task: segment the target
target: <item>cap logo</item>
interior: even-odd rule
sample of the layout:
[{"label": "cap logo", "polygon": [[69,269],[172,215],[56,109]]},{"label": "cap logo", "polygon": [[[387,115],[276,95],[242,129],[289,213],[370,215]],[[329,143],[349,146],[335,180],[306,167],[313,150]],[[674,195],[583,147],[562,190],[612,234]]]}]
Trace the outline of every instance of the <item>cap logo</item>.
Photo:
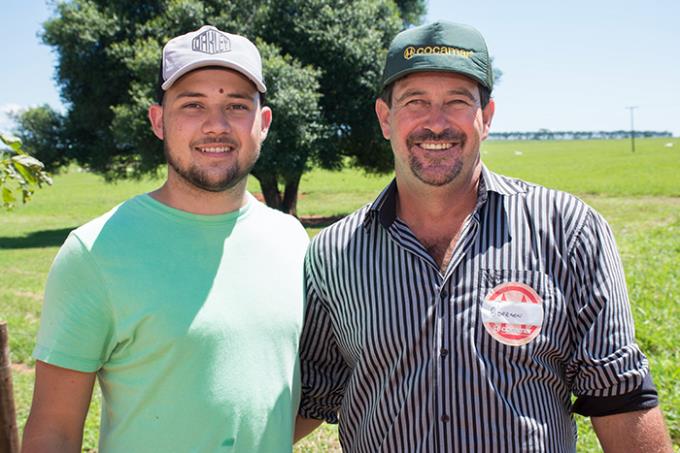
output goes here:
[{"label": "cap logo", "polygon": [[428,55],[432,54],[437,55],[453,55],[468,58],[472,56],[474,52],[454,47],[444,46],[431,46],[409,46],[405,48],[403,55],[405,60],[410,60],[415,55]]},{"label": "cap logo", "polygon": [[192,41],[192,49],[193,51],[205,53],[210,55],[229,52],[231,49],[230,41],[228,37],[216,30],[211,29],[204,32],[195,37]]}]

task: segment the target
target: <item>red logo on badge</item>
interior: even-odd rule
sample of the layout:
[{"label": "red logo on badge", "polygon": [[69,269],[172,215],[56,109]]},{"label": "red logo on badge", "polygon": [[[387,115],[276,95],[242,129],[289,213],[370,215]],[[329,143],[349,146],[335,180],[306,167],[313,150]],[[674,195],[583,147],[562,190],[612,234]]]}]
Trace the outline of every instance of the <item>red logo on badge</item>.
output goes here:
[{"label": "red logo on badge", "polygon": [[501,343],[514,346],[519,346],[529,343],[539,334],[543,320],[543,302],[540,296],[530,287],[524,284],[516,282],[508,282],[497,286],[491,290],[485,299],[481,310],[484,327],[491,336]]}]

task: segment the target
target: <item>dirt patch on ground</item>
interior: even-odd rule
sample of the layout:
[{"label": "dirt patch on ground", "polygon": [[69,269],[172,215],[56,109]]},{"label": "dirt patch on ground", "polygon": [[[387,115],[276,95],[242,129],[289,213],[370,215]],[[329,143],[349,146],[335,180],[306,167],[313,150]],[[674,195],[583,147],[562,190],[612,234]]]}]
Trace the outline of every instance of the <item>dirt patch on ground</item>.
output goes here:
[{"label": "dirt patch on ground", "polygon": [[328,226],[336,222],[344,217],[342,214],[338,216],[303,216],[299,218],[300,222],[302,223],[305,228],[323,228]]},{"label": "dirt patch on ground", "polygon": [[[344,215],[328,216],[323,216],[311,215],[309,216],[302,216],[298,217],[300,221],[305,228],[324,228],[336,222],[344,217]],[[255,198],[261,202],[265,203],[262,193],[258,192],[251,193]],[[304,194],[299,192],[298,196],[298,200],[304,198]]]},{"label": "dirt patch on ground", "polygon": [[13,294],[18,297],[27,298],[36,301],[41,301],[42,299],[42,293],[38,293],[29,291],[13,291]]},{"label": "dirt patch on ground", "polygon": [[34,367],[21,363],[12,363],[11,366],[12,371],[16,373],[26,374],[35,372],[34,371]]}]

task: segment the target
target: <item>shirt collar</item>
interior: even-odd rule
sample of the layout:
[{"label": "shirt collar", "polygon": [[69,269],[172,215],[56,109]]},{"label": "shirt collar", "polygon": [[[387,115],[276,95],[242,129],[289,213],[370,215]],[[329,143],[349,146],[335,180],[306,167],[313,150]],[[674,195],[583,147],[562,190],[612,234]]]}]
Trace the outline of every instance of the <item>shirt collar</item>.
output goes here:
[{"label": "shirt collar", "polygon": [[516,194],[525,192],[527,187],[520,181],[500,175],[490,170],[482,163],[482,170],[480,184],[480,195],[483,188],[487,192],[494,192],[502,195],[511,196]]},{"label": "shirt collar", "polygon": [[[526,191],[525,187],[516,180],[501,176],[491,171],[482,163],[482,169],[478,191],[478,196],[477,209],[487,201],[489,192],[492,192],[507,196],[511,196]],[[364,221],[364,226],[367,227],[377,218],[384,228],[389,228],[396,218],[396,205],[398,192],[395,178],[390,183],[380,194],[371,205],[367,216]]]},{"label": "shirt collar", "polygon": [[372,204],[364,221],[364,226],[368,227],[371,222],[378,218],[380,222],[385,228],[389,228],[396,218],[396,209],[397,191],[396,178],[393,178],[389,185],[383,190]]}]

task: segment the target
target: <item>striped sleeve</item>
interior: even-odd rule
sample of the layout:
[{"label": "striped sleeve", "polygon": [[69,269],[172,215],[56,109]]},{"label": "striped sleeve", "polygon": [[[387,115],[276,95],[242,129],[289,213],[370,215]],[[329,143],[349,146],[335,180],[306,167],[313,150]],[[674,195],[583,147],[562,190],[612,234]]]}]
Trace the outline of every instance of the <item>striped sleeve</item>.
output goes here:
[{"label": "striped sleeve", "polygon": [[635,342],[633,318],[631,313],[622,265],[611,230],[605,220],[591,209],[570,254],[570,265],[576,279],[571,301],[576,305],[576,316],[574,337],[575,345],[574,354],[568,368],[573,372],[572,391],[577,396],[607,397],[625,394],[639,388],[649,371],[647,360]]},{"label": "striped sleeve", "polygon": [[338,412],[343,398],[346,385],[350,375],[350,370],[343,358],[338,348],[331,320],[319,290],[320,281],[318,269],[313,265],[314,242],[308,252],[305,262],[305,278],[307,305],[300,347],[300,361],[302,381],[301,385],[302,391],[299,413],[302,417],[324,420],[329,423],[338,424]]}]

